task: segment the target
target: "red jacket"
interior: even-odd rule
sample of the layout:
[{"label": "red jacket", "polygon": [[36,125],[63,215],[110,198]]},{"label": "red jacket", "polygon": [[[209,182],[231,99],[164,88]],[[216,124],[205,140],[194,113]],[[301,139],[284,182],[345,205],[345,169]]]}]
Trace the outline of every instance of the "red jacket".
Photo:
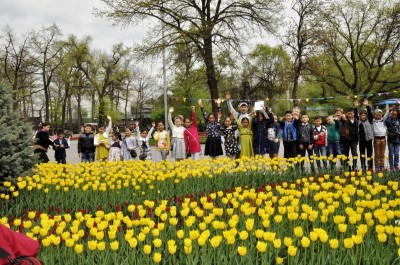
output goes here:
[{"label": "red jacket", "polygon": [[[36,257],[38,253],[40,248],[40,244],[36,241],[25,235],[21,233],[18,233],[10,229],[5,226],[0,224],[0,247],[9,253],[9,259],[13,260],[17,257],[24,256],[32,257]],[[0,258],[0,265],[6,265],[10,264],[8,259],[4,260]]]},{"label": "red jacket", "polygon": [[186,150],[188,152],[190,152],[190,154],[193,154],[201,151],[199,135],[198,136],[197,123],[196,116],[195,112],[192,112],[192,125],[184,131],[184,135]]}]

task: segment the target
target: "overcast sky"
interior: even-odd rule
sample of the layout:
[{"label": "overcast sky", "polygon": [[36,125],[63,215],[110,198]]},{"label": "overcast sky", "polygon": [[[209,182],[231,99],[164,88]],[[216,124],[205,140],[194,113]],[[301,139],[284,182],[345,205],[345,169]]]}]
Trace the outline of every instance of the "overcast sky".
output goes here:
[{"label": "overcast sky", "polygon": [[2,31],[7,24],[19,35],[27,32],[31,30],[39,30],[43,27],[48,27],[54,23],[58,26],[65,37],[71,34],[75,35],[79,38],[89,35],[93,37],[92,47],[96,49],[110,50],[113,44],[121,42],[128,46],[132,46],[133,42],[141,42],[142,39],[146,32],[146,27],[142,25],[125,29],[118,27],[112,26],[112,22],[105,19],[93,16],[93,8],[101,5],[100,0],[4,0],[0,0],[0,25]]}]

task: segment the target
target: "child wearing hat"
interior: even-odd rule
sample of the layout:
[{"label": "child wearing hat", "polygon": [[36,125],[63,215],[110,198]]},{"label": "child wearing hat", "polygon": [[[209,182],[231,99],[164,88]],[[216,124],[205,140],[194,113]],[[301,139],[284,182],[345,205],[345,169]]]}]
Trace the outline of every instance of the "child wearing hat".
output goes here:
[{"label": "child wearing hat", "polygon": [[372,126],[373,124],[373,132],[374,138],[373,142],[374,152],[374,159],[375,169],[376,171],[380,171],[384,170],[385,155],[386,149],[386,141],[387,127],[384,121],[385,121],[388,116],[390,112],[391,111],[387,111],[385,115],[383,117],[383,111],[380,109],[375,109],[374,112],[373,121]]}]

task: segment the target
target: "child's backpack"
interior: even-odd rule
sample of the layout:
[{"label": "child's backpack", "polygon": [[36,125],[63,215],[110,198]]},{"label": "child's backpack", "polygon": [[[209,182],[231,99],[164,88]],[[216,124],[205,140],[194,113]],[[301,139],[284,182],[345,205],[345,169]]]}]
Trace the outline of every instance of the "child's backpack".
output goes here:
[{"label": "child's backpack", "polygon": [[11,259],[10,257],[10,253],[8,252],[4,249],[0,247],[0,264],[8,264],[12,265],[16,264],[25,265],[43,265],[43,263],[38,259],[34,257],[30,257],[24,256],[14,258],[16,259]]}]

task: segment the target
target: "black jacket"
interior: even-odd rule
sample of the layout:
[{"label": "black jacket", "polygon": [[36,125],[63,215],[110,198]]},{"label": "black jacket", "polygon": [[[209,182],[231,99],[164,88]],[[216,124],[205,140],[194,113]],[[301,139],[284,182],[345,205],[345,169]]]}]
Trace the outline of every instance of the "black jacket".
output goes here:
[{"label": "black jacket", "polygon": [[78,153],[94,153],[95,151],[94,139],[94,135],[91,133],[88,134],[84,133],[80,135],[78,141]]}]

